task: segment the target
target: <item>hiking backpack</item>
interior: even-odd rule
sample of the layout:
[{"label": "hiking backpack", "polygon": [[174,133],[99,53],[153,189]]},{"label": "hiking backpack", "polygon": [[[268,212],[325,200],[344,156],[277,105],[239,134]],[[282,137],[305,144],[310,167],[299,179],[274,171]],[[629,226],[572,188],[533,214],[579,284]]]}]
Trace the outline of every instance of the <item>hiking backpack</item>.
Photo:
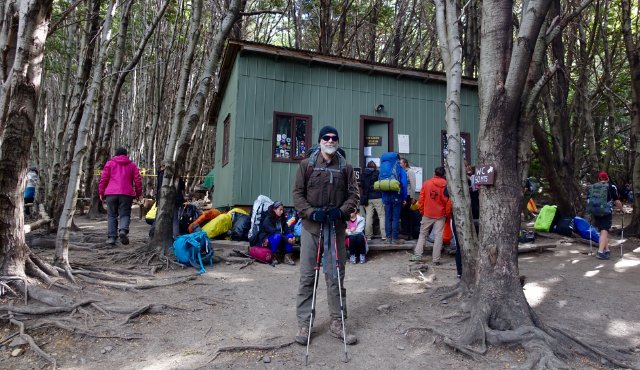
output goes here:
[{"label": "hiking backpack", "polygon": [[192,204],[188,204],[179,209],[179,232],[181,235],[189,233],[189,226],[201,215],[196,205]]},{"label": "hiking backpack", "polygon": [[545,232],[549,232],[552,228],[554,224],[554,221],[558,222],[556,218],[557,206],[555,205],[545,205],[540,211],[535,221],[534,226],[535,231]]},{"label": "hiking backpack", "polygon": [[259,245],[261,244],[258,238],[259,233],[263,222],[268,215],[268,207],[274,203],[270,198],[264,195],[259,195],[257,199],[254,202],[251,215],[251,226],[248,233],[248,238],[250,245]]},{"label": "hiking backpack", "polygon": [[386,152],[381,157],[381,161],[378,181],[374,182],[374,190],[400,193],[401,189],[398,172],[399,161],[397,153],[391,152]]},{"label": "hiking backpack", "polygon": [[205,232],[200,231],[190,234],[182,235],[177,237],[173,244],[173,250],[177,261],[182,264],[192,266],[197,269],[202,273],[207,272],[204,268],[203,261],[209,261],[212,267],[213,263],[213,251],[210,240]]},{"label": "hiking backpack", "polygon": [[613,201],[607,201],[609,189],[609,184],[607,183],[599,182],[592,185],[591,186],[588,193],[587,206],[587,212],[588,212],[595,216],[604,216],[612,214]]}]

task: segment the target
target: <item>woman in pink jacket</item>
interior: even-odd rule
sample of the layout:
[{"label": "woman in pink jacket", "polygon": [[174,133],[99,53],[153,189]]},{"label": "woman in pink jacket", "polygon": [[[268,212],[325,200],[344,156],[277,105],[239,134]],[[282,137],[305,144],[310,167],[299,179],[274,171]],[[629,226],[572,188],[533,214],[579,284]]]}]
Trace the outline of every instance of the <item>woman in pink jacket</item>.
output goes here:
[{"label": "woman in pink jacket", "polygon": [[115,156],[108,161],[103,168],[99,183],[99,195],[102,202],[106,201],[108,213],[108,235],[107,244],[111,245],[115,245],[117,236],[119,236],[122,244],[125,245],[129,244],[129,240],[128,236],[132,203],[134,198],[141,199],[142,193],[142,181],[138,167],[128,157],[126,148],[120,147],[116,149]]}]

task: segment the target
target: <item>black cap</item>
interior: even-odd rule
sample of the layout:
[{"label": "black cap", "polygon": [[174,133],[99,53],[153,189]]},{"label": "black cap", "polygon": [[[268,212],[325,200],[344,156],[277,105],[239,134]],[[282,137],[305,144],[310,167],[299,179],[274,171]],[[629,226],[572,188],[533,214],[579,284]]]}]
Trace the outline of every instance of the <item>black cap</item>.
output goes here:
[{"label": "black cap", "polygon": [[322,137],[323,136],[332,133],[338,136],[338,132],[336,128],[332,126],[326,125],[320,129],[318,140],[319,143]]},{"label": "black cap", "polygon": [[118,147],[116,150],[115,154],[116,156],[121,155],[127,155],[128,153],[126,149],[127,148],[122,147]]}]

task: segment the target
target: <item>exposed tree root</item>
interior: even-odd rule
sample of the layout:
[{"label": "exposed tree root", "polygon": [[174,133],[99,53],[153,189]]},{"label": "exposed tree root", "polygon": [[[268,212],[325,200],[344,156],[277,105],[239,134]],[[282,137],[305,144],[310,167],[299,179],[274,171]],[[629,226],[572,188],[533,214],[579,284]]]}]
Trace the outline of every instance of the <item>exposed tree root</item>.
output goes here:
[{"label": "exposed tree root", "polygon": [[170,306],[162,304],[150,304],[142,307],[127,316],[127,318],[119,325],[124,325],[128,323],[133,319],[145,313],[155,314],[162,312]]},{"label": "exposed tree root", "polygon": [[134,279],[119,277],[99,272],[94,271],[76,270],[72,270],[73,275],[83,275],[91,278],[104,280],[108,281],[121,282],[132,284],[136,284],[136,280]]},{"label": "exposed tree root", "polygon": [[143,336],[133,335],[102,334],[96,333],[87,329],[71,325],[66,324],[59,320],[44,320],[30,328],[35,329],[40,328],[49,327],[53,326],[75,334],[79,334],[88,336],[96,338],[113,339],[122,339],[126,340],[139,339],[143,339]]},{"label": "exposed tree root", "polygon": [[285,343],[270,345],[247,345],[231,346],[219,347],[216,351],[211,359],[206,363],[211,363],[222,353],[236,352],[247,351],[265,351],[283,348],[289,346],[294,343],[294,341],[290,341]]},{"label": "exposed tree root", "polygon": [[[554,332],[563,339],[571,341],[585,349],[587,352],[586,354],[596,355],[605,360],[618,367],[625,368],[640,368],[637,364],[633,365],[625,362],[622,360],[617,359],[592,345],[584,341],[577,338],[577,336],[567,333],[566,330],[561,329],[553,327],[555,328],[549,328],[549,330]],[[614,351],[620,353],[622,352],[617,349],[609,347],[603,347],[610,351]]]},{"label": "exposed tree root", "polygon": [[132,284],[113,282],[97,279],[82,275],[79,275],[78,278],[84,281],[92,284],[105,286],[125,290],[132,290],[136,289],[139,290],[149,289],[168,286],[185,282],[196,279],[198,275],[192,275],[185,277],[179,278],[171,281],[159,283],[136,284]]},{"label": "exposed tree root", "polygon": [[154,277],[155,274],[132,270],[135,268],[138,268],[138,266],[131,266],[128,268],[120,268],[100,267],[92,266],[94,265],[76,263],[72,263],[72,267],[77,268],[81,268],[85,270],[96,271],[102,272],[105,271],[119,273],[125,275],[132,275],[146,277]]},{"label": "exposed tree root", "polygon": [[95,300],[86,300],[70,306],[58,307],[37,307],[25,306],[3,305],[0,306],[0,311],[6,311],[10,313],[15,313],[31,315],[43,315],[50,314],[71,312],[78,308],[95,302]]},{"label": "exposed tree root", "polygon": [[11,323],[18,326],[20,331],[19,334],[22,339],[27,341],[32,349],[39,355],[47,361],[52,364],[53,369],[55,370],[57,365],[56,364],[56,360],[41,349],[39,347],[35,342],[31,336],[25,334],[24,329],[24,324],[21,322],[14,319],[10,319]]}]

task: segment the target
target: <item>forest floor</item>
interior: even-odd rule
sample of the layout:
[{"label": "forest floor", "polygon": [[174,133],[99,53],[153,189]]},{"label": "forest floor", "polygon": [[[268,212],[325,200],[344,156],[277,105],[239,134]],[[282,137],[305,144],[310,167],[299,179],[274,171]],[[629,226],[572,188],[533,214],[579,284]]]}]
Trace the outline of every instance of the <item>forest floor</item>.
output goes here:
[{"label": "forest floor", "polygon": [[[96,306],[84,306],[70,313],[36,319],[23,319],[27,327],[40,323],[41,328],[26,329],[43,351],[55,358],[59,369],[282,369],[305,368],[305,348],[292,342],[296,331],[295,306],[300,267],[284,265],[273,266],[255,263],[248,265],[221,262],[207,267],[207,272],[183,283],[147,289],[117,289],[81,282],[82,290],[72,294],[74,300],[95,299]],[[482,361],[475,361],[445,345],[441,336],[420,328],[433,327],[442,332],[457,334],[462,326],[453,316],[460,308],[460,300],[439,301],[433,294],[437,287],[454,285],[457,281],[453,256],[443,256],[443,265],[430,267],[423,276],[411,270],[408,251],[381,251],[369,253],[367,264],[347,265],[345,285],[348,293],[349,326],[358,337],[358,344],[348,347],[349,362],[344,364],[344,343],[330,336],[325,284],[320,281],[317,298],[317,319],[309,351],[309,369],[329,368],[336,369],[501,369],[517,368],[526,361],[522,346],[490,347]],[[588,255],[589,245],[582,243],[565,244],[553,249],[519,255],[520,273],[527,276],[524,291],[530,304],[545,323],[562,329],[589,343],[609,345],[627,351],[640,365],[640,316],[639,312],[640,241],[631,237],[623,242],[624,256],[620,258],[619,247],[612,248],[611,260],[602,261]],[[79,217],[75,221],[82,230],[73,234],[72,243],[83,247],[69,251],[72,266],[77,263],[109,268],[126,268],[127,264],[113,262],[118,255],[145,245],[149,226],[139,219],[132,220],[131,245],[105,249],[106,219],[96,220]],[[10,347],[8,337],[17,332],[17,327],[3,320],[0,327],[0,369],[39,369],[52,367],[25,344]],[[167,281],[195,273],[193,268],[163,269],[152,278],[134,274],[126,279],[139,283]],[[565,361],[573,368],[609,368],[600,361],[573,355]],[[73,333],[45,323],[53,318],[85,329]],[[129,320],[127,314],[115,314],[118,310],[130,313],[149,304],[164,305]],[[51,248],[34,247],[37,254],[50,262],[54,252]],[[143,262],[139,262],[138,274],[149,270]],[[0,296],[0,304],[7,304],[11,298]],[[12,357],[12,351],[22,348],[22,353]]]}]

